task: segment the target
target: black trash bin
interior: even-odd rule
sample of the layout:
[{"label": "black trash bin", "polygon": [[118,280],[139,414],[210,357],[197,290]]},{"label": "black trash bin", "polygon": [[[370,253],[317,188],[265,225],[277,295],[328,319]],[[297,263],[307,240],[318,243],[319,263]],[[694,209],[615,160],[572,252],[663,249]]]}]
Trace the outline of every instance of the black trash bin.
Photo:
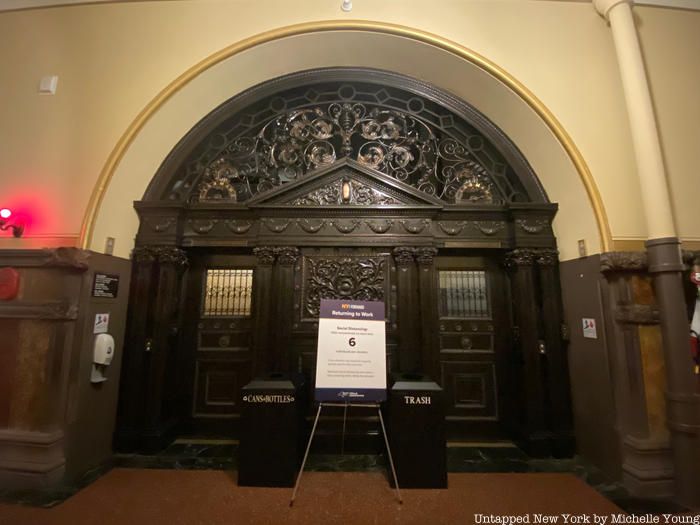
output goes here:
[{"label": "black trash bin", "polygon": [[293,487],[298,469],[301,432],[298,393],[292,381],[285,379],[266,378],[253,380],[242,389],[241,433],[240,437],[238,467],[238,484],[244,486]]},{"label": "black trash bin", "polygon": [[386,407],[387,421],[387,431],[400,488],[447,488],[445,419],[443,393],[440,386],[425,376],[404,374],[400,374],[394,377],[395,381],[391,389]]}]

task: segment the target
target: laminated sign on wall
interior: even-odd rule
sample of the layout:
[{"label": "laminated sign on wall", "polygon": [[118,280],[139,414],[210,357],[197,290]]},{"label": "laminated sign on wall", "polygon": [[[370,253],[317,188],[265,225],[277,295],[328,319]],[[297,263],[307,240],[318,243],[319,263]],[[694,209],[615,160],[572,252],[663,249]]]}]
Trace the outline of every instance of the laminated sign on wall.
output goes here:
[{"label": "laminated sign on wall", "polygon": [[319,401],[364,402],[382,401],[386,399],[386,356],[385,333],[385,306],[383,302],[344,301],[323,299],[320,308],[316,373],[315,398]]}]

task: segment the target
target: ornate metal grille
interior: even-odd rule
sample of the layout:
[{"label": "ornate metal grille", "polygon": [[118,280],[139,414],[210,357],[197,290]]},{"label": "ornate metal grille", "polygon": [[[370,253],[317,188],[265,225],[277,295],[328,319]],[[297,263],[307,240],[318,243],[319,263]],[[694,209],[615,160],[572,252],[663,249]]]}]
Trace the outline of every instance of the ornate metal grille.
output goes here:
[{"label": "ornate metal grille", "polygon": [[488,318],[490,314],[488,290],[485,271],[468,270],[464,271],[445,270],[439,272],[439,297],[440,317],[451,318]]},{"label": "ornate metal grille", "polygon": [[168,200],[188,200],[192,202],[244,202],[259,193],[303,177],[307,173],[348,157],[445,201],[454,204],[524,202],[531,200],[517,176],[499,151],[471,125],[444,107],[428,99],[398,88],[362,82],[321,82],[302,88],[289,89],[252,104],[217,127],[194,150],[178,171],[165,196]]},{"label": "ornate metal grille", "polygon": [[203,316],[240,317],[251,317],[251,308],[253,273],[253,269],[208,269],[206,275],[206,281],[203,311]]}]

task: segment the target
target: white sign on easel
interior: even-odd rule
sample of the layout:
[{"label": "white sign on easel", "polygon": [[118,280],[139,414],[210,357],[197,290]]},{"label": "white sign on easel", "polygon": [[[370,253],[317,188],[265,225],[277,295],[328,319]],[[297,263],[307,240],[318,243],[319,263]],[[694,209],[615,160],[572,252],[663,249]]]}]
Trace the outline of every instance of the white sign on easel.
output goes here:
[{"label": "white sign on easel", "polygon": [[375,301],[347,301],[322,299],[320,307],[315,394],[316,401],[367,402],[386,401],[386,359],[385,306],[383,302]]}]

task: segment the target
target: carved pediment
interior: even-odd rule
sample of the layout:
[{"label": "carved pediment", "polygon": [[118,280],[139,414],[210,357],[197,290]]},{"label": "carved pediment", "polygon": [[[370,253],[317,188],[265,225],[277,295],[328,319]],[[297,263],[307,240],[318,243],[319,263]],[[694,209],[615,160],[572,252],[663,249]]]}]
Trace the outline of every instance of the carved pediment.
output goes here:
[{"label": "carved pediment", "polygon": [[391,177],[361,165],[350,159],[342,159],[332,165],[319,170],[297,181],[258,195],[247,204],[251,207],[317,207],[321,206],[344,207],[394,207],[423,207],[438,208],[443,206],[440,200],[417,190]]}]

